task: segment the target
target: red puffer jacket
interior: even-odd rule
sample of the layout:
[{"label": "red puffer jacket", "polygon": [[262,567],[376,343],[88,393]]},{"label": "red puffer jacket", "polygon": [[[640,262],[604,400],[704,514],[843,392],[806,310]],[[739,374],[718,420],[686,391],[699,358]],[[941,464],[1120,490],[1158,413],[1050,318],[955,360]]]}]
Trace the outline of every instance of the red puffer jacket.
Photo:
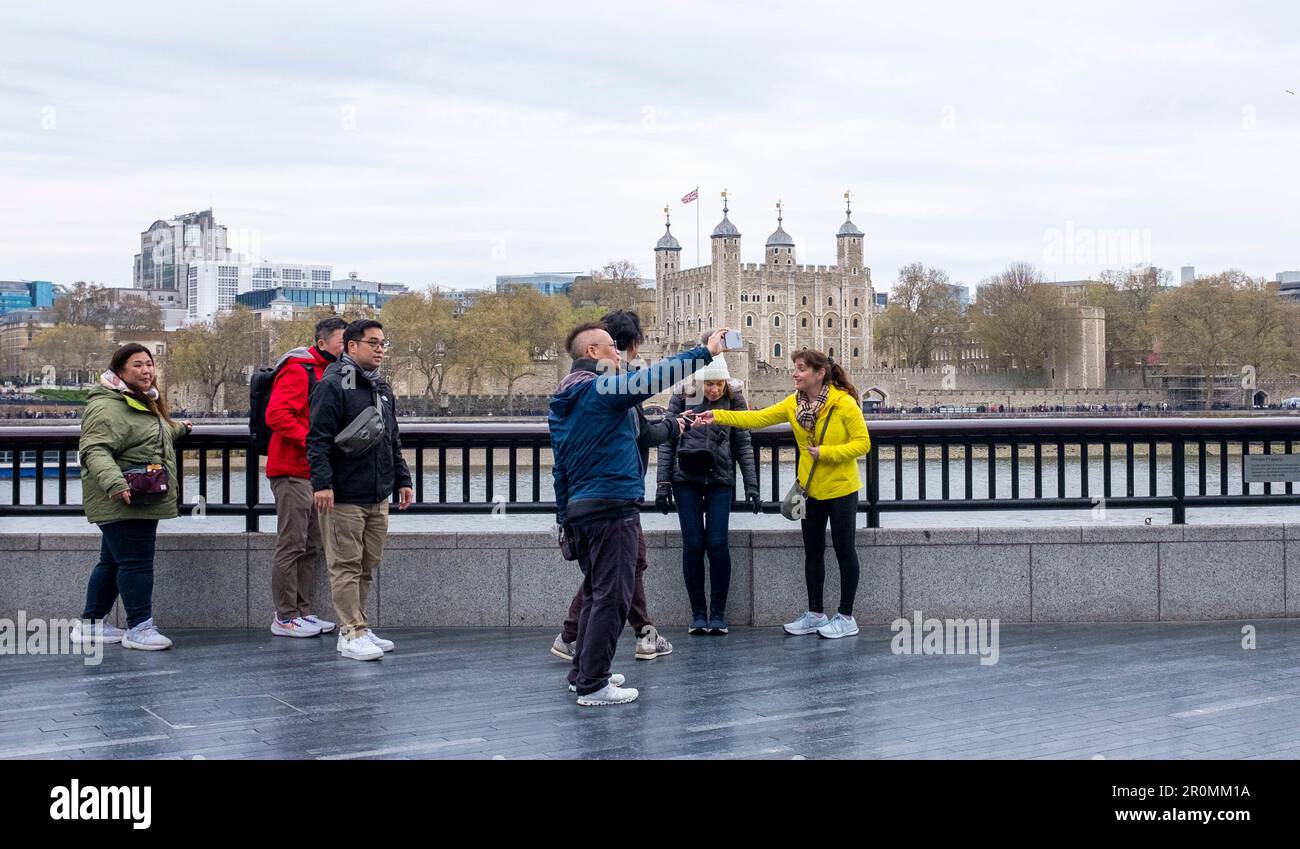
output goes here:
[{"label": "red puffer jacket", "polygon": [[308,379],[306,364],[310,363],[318,382],[329,362],[315,345],[308,347],[295,349],[282,358],[283,365],[276,377],[266,411],[266,422],[272,433],[267,457],[266,472],[267,477],[289,476],[306,479],[311,477],[306,452],[306,438],[309,430]]}]

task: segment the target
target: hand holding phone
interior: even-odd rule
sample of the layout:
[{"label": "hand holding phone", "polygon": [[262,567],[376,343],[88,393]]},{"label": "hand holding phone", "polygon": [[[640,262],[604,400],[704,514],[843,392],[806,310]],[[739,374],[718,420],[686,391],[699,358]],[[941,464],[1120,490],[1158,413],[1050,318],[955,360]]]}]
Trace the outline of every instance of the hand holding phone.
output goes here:
[{"label": "hand holding phone", "polygon": [[723,344],[724,350],[731,351],[736,351],[742,349],[743,344],[740,332],[735,330],[727,330],[724,336]]}]

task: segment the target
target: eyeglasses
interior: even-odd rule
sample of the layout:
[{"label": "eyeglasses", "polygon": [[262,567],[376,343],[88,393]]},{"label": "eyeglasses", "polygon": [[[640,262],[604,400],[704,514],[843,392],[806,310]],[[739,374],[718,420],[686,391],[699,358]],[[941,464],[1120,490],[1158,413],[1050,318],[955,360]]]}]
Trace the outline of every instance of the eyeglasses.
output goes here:
[{"label": "eyeglasses", "polygon": [[376,351],[388,351],[391,347],[391,342],[388,340],[368,340],[364,339],[359,341],[369,346]]}]

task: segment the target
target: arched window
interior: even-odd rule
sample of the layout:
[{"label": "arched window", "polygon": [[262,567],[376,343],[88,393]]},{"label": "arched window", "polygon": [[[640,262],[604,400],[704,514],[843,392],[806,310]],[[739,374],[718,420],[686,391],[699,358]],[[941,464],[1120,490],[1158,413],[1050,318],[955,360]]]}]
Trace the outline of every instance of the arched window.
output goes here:
[{"label": "arched window", "polygon": [[808,321],[807,317],[802,317],[801,320],[801,327],[805,329],[808,325]]},{"label": "arched window", "polygon": [[773,349],[773,357],[780,358],[782,354],[782,347],[780,343],[775,343]]},{"label": "arched window", "polygon": [[781,327],[780,315],[773,315],[773,327]]},{"label": "arched window", "polygon": [[857,358],[860,354],[859,353],[859,348],[855,347],[854,349],[853,347],[853,352],[852,356]]},{"label": "arched window", "polygon": [[808,297],[804,296],[801,299],[801,306],[806,306],[807,304],[807,298]]},{"label": "arched window", "polygon": [[859,319],[855,316],[852,320],[852,326],[855,330],[859,328]]},{"label": "arched window", "polygon": [[745,315],[745,327],[753,327],[753,315]]},{"label": "arched window", "polygon": [[858,298],[854,298],[853,304],[855,307],[859,306],[859,300]]},{"label": "arched window", "polygon": [[829,317],[828,316],[826,325],[828,329],[832,328],[833,326],[833,318]]},{"label": "arched window", "polygon": [[833,306],[833,299],[832,297],[828,297],[827,301],[827,305],[829,306]]},{"label": "arched window", "polygon": [[747,302],[748,298],[747,294],[742,294],[740,300],[743,302]]}]

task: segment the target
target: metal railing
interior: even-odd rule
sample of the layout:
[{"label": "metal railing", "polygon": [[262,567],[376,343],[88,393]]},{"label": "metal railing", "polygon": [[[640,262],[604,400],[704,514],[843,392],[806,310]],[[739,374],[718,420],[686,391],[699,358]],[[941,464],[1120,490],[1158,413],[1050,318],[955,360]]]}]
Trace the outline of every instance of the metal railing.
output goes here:
[{"label": "metal railing", "polygon": [[[1175,524],[1185,523],[1187,508],[1300,504],[1292,483],[1246,483],[1246,455],[1292,453],[1300,435],[1300,415],[1243,418],[1087,418],[868,420],[873,449],[860,464],[866,482],[860,507],[870,527],[877,527],[884,512],[1065,509],[1169,508]],[[545,423],[410,423],[402,426],[402,440],[415,483],[416,499],[408,512],[433,514],[506,512],[547,513],[555,508],[542,494],[549,489],[549,432]],[[69,500],[69,464],[76,470],[78,426],[0,427],[0,458],[11,477],[8,503],[0,501],[0,516],[81,515],[80,505]],[[197,493],[186,492],[185,473],[177,483],[183,513],[199,505],[209,515],[243,515],[247,530],[256,531],[258,516],[274,515],[274,503],[262,494],[263,467],[236,488],[234,471],[246,464],[249,446],[244,425],[202,425],[176,447],[197,479]],[[791,483],[796,448],[788,425],[751,432],[766,512],[777,512],[784,487]],[[496,483],[498,468],[506,472],[504,487]],[[24,493],[23,480],[32,480],[31,492]]]}]

